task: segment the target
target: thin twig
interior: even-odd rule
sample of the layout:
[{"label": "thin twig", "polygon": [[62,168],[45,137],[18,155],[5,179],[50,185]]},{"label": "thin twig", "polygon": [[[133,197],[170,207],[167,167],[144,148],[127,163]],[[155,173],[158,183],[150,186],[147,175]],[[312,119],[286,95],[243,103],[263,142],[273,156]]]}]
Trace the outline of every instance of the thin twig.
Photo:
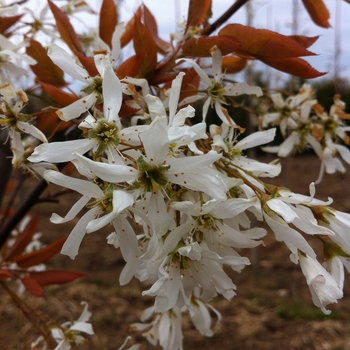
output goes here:
[{"label": "thin twig", "polygon": [[244,5],[250,0],[236,0],[236,2],[222,15],[213,23],[202,30],[201,34],[204,36],[206,35],[210,35],[212,33],[223,24],[235,13]]}]

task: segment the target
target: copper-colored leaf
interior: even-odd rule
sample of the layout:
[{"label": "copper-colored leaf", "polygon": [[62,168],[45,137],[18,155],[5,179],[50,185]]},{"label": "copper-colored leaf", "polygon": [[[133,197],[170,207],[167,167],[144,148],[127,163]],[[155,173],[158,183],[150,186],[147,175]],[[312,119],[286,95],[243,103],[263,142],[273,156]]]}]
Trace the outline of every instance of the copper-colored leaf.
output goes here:
[{"label": "copper-colored leaf", "polygon": [[0,17],[0,34],[2,34],[9,28],[13,25],[18,22],[18,20],[24,15],[22,14],[19,15],[11,16]]},{"label": "copper-colored leaf", "polygon": [[212,0],[190,0],[188,11],[187,20],[187,26],[186,31],[189,27],[193,27],[200,26],[203,22],[203,21],[209,17],[209,14],[211,11]]},{"label": "copper-colored leaf", "polygon": [[10,271],[6,270],[4,270],[0,269],[0,281],[6,280],[6,279],[14,277],[12,273]]},{"label": "copper-colored leaf", "polygon": [[[78,98],[76,95],[72,94],[66,92],[54,85],[44,83],[44,82],[40,81],[40,83],[45,93],[49,95],[51,98],[62,106],[67,106],[71,104],[77,100]],[[38,126],[40,130],[42,129]]]},{"label": "copper-colored leaf", "polygon": [[103,0],[100,11],[99,24],[99,34],[101,39],[111,48],[112,39],[113,33],[118,22],[117,15],[117,8],[113,0]]},{"label": "copper-colored leaf", "polygon": [[135,20],[138,19],[140,22],[142,14],[141,7],[139,7],[135,13],[133,17],[127,24],[125,27],[125,30],[123,34],[120,39],[121,47],[123,47],[129,43],[133,37],[134,33]]},{"label": "copper-colored leaf", "polygon": [[21,281],[28,292],[35,297],[41,297],[43,294],[43,290],[42,288],[35,279],[29,276],[26,276],[21,278]]},{"label": "copper-colored leaf", "polygon": [[69,283],[79,278],[87,276],[87,274],[81,272],[65,270],[47,270],[43,271],[38,271],[30,272],[30,276],[41,286],[44,286],[56,284],[64,284]]},{"label": "copper-colored leaf", "polygon": [[291,58],[270,58],[264,57],[266,58],[258,58],[263,62],[268,65],[274,68],[289,74],[299,77],[303,79],[309,79],[316,78],[322,76],[326,74],[325,72],[320,72],[313,68],[309,63],[302,59],[293,57]]},{"label": "copper-colored leaf", "polygon": [[143,57],[135,55],[127,59],[118,67],[117,72],[117,76],[118,76],[120,80],[128,76],[135,77],[137,76],[138,72],[138,68],[141,63]]},{"label": "copper-colored leaf", "polygon": [[235,54],[244,57],[249,58],[249,56],[272,57],[276,58],[279,57],[291,57],[310,56],[315,54],[308,50],[291,37],[282,35],[272,31],[264,29],[258,29],[251,27],[238,24],[230,24],[219,31],[219,35],[232,36],[242,42],[242,44],[239,50],[235,50]]},{"label": "copper-colored leaf", "polygon": [[183,78],[182,85],[181,93],[180,94],[179,101],[182,101],[183,99],[197,94],[197,90],[199,85],[200,79],[199,75],[196,72],[193,68],[191,68],[186,71],[186,73]]},{"label": "copper-colored leaf", "polygon": [[202,57],[211,57],[211,49],[216,45],[223,55],[226,55],[234,51],[239,49],[242,43],[235,38],[231,36],[210,36],[212,37],[193,38],[186,41],[182,47],[183,54],[187,56]]},{"label": "copper-colored leaf", "polygon": [[27,54],[36,60],[37,64],[30,66],[32,70],[36,75],[39,81],[53,85],[58,86],[62,86],[66,85],[64,78],[64,74],[62,70],[57,66],[53,62],[47,54],[46,50],[40,43],[33,39],[29,39],[30,44],[26,49]]},{"label": "copper-colored leaf", "polygon": [[292,36],[288,36],[297,42],[302,46],[305,48],[307,48],[314,44],[319,37],[319,36],[312,37],[308,37],[300,35],[290,35]]},{"label": "copper-colored leaf", "polygon": [[222,58],[222,70],[227,73],[230,74],[234,74],[239,72],[243,70],[245,67],[247,63],[247,59],[241,57],[237,57],[230,55],[229,55]]},{"label": "copper-colored leaf", "polygon": [[35,234],[39,220],[39,216],[36,216],[29,221],[25,228],[22,232],[17,238],[15,242],[4,259],[6,261],[11,261],[15,256],[20,255],[31,241],[34,234]]},{"label": "copper-colored leaf", "polygon": [[144,25],[136,18],[135,21],[133,43],[134,41],[134,48],[139,61],[140,61],[140,65],[138,68],[137,78],[145,78],[149,77],[154,70],[156,66],[157,62],[157,48],[155,43],[150,33]]},{"label": "copper-colored leaf", "polygon": [[94,59],[90,57],[88,57],[81,53],[80,52],[74,51],[75,54],[78,58],[80,62],[87,71],[89,74],[89,75],[93,77],[99,74],[99,73],[96,67]]},{"label": "copper-colored leaf", "polygon": [[63,41],[69,46],[72,51],[76,50],[77,51],[83,53],[83,49],[80,41],[74,30],[74,29],[70,22],[68,17],[60,8],[55,5],[52,1],[48,0],[49,6],[54,16],[56,22],[56,26],[59,33]]},{"label": "copper-colored leaf", "polygon": [[154,17],[147,7],[143,4],[144,18],[144,22],[146,27],[152,36],[160,52],[163,53],[167,52],[170,48],[171,47],[170,43],[163,40],[159,37],[158,33],[158,29],[156,21]]},{"label": "copper-colored leaf", "polygon": [[58,132],[63,131],[69,128],[72,124],[72,122],[65,122],[59,118],[56,112],[52,111],[51,112],[45,113],[41,113],[41,114],[37,116],[37,125],[38,129],[42,131],[44,134],[48,136],[48,137],[53,135]]},{"label": "copper-colored leaf", "polygon": [[30,253],[15,257],[13,261],[17,263],[18,266],[22,268],[28,268],[45,262],[54,256],[59,253],[66,239],[67,238],[62,238],[57,240],[49,245],[39,250]]},{"label": "copper-colored leaf", "polygon": [[330,27],[329,18],[330,18],[330,14],[326,6],[323,1],[324,0],[302,0],[305,7],[314,23],[321,27],[328,28]]}]

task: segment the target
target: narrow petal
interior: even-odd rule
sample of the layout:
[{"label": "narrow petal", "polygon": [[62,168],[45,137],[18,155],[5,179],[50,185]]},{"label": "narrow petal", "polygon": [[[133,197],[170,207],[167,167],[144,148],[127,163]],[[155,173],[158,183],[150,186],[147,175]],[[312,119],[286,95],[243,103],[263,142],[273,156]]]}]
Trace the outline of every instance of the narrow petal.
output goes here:
[{"label": "narrow petal", "polygon": [[104,111],[105,117],[109,122],[111,122],[119,120],[119,113],[122,101],[122,91],[121,84],[118,78],[109,64],[106,68],[104,76],[102,85],[103,89],[104,107]]},{"label": "narrow petal", "polygon": [[145,149],[147,158],[150,164],[159,165],[163,162],[168,152],[169,148],[169,139],[167,133],[167,121],[165,117],[161,118],[157,117],[146,131],[140,135],[143,144]]},{"label": "narrow petal", "polygon": [[56,112],[56,113],[61,120],[68,121],[77,118],[81,115],[86,112],[95,104],[97,100],[97,96],[96,93],[93,93],[83,97],[71,104],[57,111]]},{"label": "narrow petal", "polygon": [[185,74],[184,72],[180,72],[172,82],[171,89],[171,91],[169,101],[169,125],[172,125],[176,111],[177,111],[179,98],[181,90],[182,81]]},{"label": "narrow petal", "polygon": [[39,162],[43,161],[55,163],[66,162],[73,160],[76,156],[72,152],[76,152],[80,154],[84,154],[88,151],[94,146],[95,142],[94,140],[86,139],[81,139],[77,140],[73,140],[60,142],[45,143],[40,145],[36,147],[34,151],[28,159],[31,162]]},{"label": "narrow petal", "polygon": [[95,208],[88,211],[78,222],[70,234],[62,247],[61,254],[68,255],[71,259],[75,259],[75,257],[78,253],[79,248],[82,241],[86,233],[86,227],[90,221],[94,219],[98,212],[98,208]]},{"label": "narrow petal", "polygon": [[89,75],[87,71],[83,68],[77,65],[75,61],[71,55],[70,55],[64,50],[55,44],[51,44],[47,49],[48,55],[54,63],[62,69],[65,73],[78,80],[84,82],[88,82]]},{"label": "narrow petal", "polygon": [[95,198],[102,198],[104,195],[101,189],[95,184],[85,180],[78,179],[71,177],[65,175],[56,171],[49,170],[44,173],[44,178],[48,181],[56,184],[73,190],[82,194],[82,195],[89,196]]},{"label": "narrow petal", "polygon": [[90,172],[92,174],[102,179],[103,180],[115,183],[127,181],[131,181],[131,182],[136,180],[138,176],[138,171],[131,167],[130,166],[104,163],[99,162],[95,162],[85,157],[75,153],[76,157],[76,162],[80,163],[86,167]]}]

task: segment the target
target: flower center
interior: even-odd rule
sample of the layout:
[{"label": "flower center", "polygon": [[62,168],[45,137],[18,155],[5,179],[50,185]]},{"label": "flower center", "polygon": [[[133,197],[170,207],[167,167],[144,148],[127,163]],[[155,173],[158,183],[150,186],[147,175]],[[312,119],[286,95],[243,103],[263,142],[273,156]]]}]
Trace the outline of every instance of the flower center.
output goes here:
[{"label": "flower center", "polygon": [[164,174],[170,167],[166,165],[151,165],[146,162],[143,157],[138,157],[137,163],[140,173],[138,180],[139,184],[143,187],[148,191],[156,193],[162,188],[166,186],[168,182],[167,178]]},{"label": "flower center", "polygon": [[109,146],[117,147],[120,141],[119,136],[119,129],[116,124],[112,122],[108,122],[104,119],[98,121],[96,127],[88,131],[86,135],[87,138],[94,139],[98,142],[99,145],[95,153],[95,157],[100,156],[107,148]]}]

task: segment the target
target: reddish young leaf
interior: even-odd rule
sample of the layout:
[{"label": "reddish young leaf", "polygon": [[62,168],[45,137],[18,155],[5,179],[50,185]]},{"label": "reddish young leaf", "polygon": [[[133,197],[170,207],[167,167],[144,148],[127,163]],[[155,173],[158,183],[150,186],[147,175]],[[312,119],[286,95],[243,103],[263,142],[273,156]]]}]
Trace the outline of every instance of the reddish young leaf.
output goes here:
[{"label": "reddish young leaf", "polygon": [[5,280],[9,278],[13,278],[14,276],[10,271],[6,270],[4,270],[0,269],[0,281],[1,281]]},{"label": "reddish young leaf", "polygon": [[142,57],[140,56],[134,55],[124,61],[117,69],[117,76],[118,76],[120,80],[128,76],[135,77],[137,76],[138,72],[138,67],[141,65],[142,61]]},{"label": "reddish young leaf", "polygon": [[326,72],[320,72],[315,69],[307,62],[299,58],[291,57],[293,58],[272,58],[264,57],[259,59],[266,64],[276,69],[295,76],[299,77],[303,79],[309,79],[316,78],[322,76],[326,74]]},{"label": "reddish young leaf", "polygon": [[48,1],[49,6],[54,16],[56,23],[56,25],[61,37],[70,48],[73,52],[75,50],[82,53],[84,52],[80,41],[74,30],[73,26],[71,24],[67,15],[59,8],[52,2],[49,0]]},{"label": "reddish young leaf", "polygon": [[160,52],[163,53],[167,52],[171,47],[170,43],[165,41],[160,38],[158,34],[158,30],[156,21],[154,17],[147,7],[143,5],[144,18],[144,22],[146,27],[150,33],[154,40]]},{"label": "reddish young leaf", "polygon": [[231,56],[233,55],[229,55],[222,58],[222,70],[226,73],[230,74],[234,74],[239,72],[244,69],[247,63],[247,59],[246,58]]},{"label": "reddish young leaf", "polygon": [[202,24],[204,20],[210,17],[212,1],[210,0],[190,0],[188,11],[187,19],[187,23],[186,32],[189,27],[194,27],[199,26]]},{"label": "reddish young leaf", "polygon": [[37,125],[36,125],[45,135],[50,136],[55,133],[58,132],[63,131],[69,128],[72,124],[72,122],[65,122],[60,119],[56,113],[52,111],[53,112],[43,113],[37,116]]},{"label": "reddish young leaf", "polygon": [[326,6],[323,1],[324,0],[302,0],[303,3],[310,16],[314,23],[321,27],[328,28],[330,27],[329,18],[330,18],[330,14]]},{"label": "reddish young leaf", "polygon": [[66,239],[67,238],[62,238],[57,240],[49,245],[39,250],[23,255],[15,257],[12,261],[16,262],[19,267],[24,268],[28,268],[45,262],[57,254],[61,249]]},{"label": "reddish young leaf", "polygon": [[11,16],[0,17],[0,34],[4,34],[5,31],[13,25],[18,22],[18,20],[24,15],[22,14],[19,15]]},{"label": "reddish young leaf", "polygon": [[134,77],[141,78],[145,78],[149,77],[154,70],[156,66],[157,62],[157,48],[155,43],[150,33],[144,25],[136,18],[135,20],[134,33],[133,42],[134,40],[134,48],[140,64],[137,75]]},{"label": "reddish young leaf", "polygon": [[37,227],[39,220],[39,216],[37,216],[32,219],[29,222],[25,228],[20,235],[19,235],[14,244],[9,251],[4,259],[4,261],[12,261],[13,258],[20,255],[31,241],[33,236],[37,231]]},{"label": "reddish young leaf", "polygon": [[[71,104],[77,100],[78,98],[76,95],[68,93],[64,91],[56,86],[49,84],[43,83],[45,82],[40,81],[40,85],[41,85],[45,93],[49,95],[51,98],[62,106],[67,106]],[[37,127],[41,130],[39,126]]]},{"label": "reddish young leaf", "polygon": [[66,85],[64,78],[64,74],[62,70],[57,66],[53,62],[48,55],[44,47],[38,42],[33,39],[29,39],[30,44],[26,49],[27,54],[33,58],[37,61],[37,65],[30,66],[32,70],[36,75],[39,81],[53,85],[58,86],[62,86]]},{"label": "reddish young leaf", "polygon": [[111,48],[113,32],[118,22],[117,15],[117,8],[113,0],[103,0],[100,11],[99,24],[99,35],[102,40]]},{"label": "reddish young leaf", "polygon": [[121,42],[121,47],[123,47],[127,45],[131,40],[133,38],[134,32],[135,21],[136,19],[140,21],[141,19],[142,14],[141,7],[139,7],[135,13],[133,17],[127,24],[125,27],[125,30],[120,40]]},{"label": "reddish young leaf", "polygon": [[43,294],[43,290],[42,288],[35,279],[29,276],[26,276],[21,278],[21,281],[28,292],[35,297],[41,297]]},{"label": "reddish young leaf", "polygon": [[79,52],[75,51],[74,50],[75,55],[76,55],[83,66],[86,69],[90,76],[95,77],[93,76],[99,75],[99,73],[97,69],[93,58],[85,56],[85,55]]},{"label": "reddish young leaf", "polygon": [[189,68],[186,72],[185,76],[183,77],[181,93],[180,94],[179,101],[182,101],[183,99],[194,95],[197,94],[197,90],[199,85],[200,79],[199,75],[196,72],[193,68]]},{"label": "reddish young leaf", "polygon": [[310,56],[315,54],[305,49],[305,47],[294,40],[291,37],[282,35],[272,31],[264,29],[258,29],[251,27],[238,24],[230,24],[219,31],[219,35],[232,36],[242,42],[242,44],[239,50],[235,50],[235,54],[244,57],[249,58],[249,56],[258,57],[256,56],[265,57],[275,57],[273,58]]},{"label": "reddish young leaf", "polygon": [[222,55],[226,55],[230,53],[239,49],[242,44],[235,38],[231,36],[210,36],[212,37],[193,38],[186,41],[182,47],[183,54],[187,56],[202,57],[211,57],[211,49],[216,45],[219,49],[221,51]]},{"label": "reddish young leaf", "polygon": [[307,48],[314,44],[319,37],[319,36],[312,37],[308,37],[300,35],[290,35],[292,36],[288,36],[297,42],[302,46],[305,48]]},{"label": "reddish young leaf", "polygon": [[44,286],[56,284],[64,284],[69,283],[79,278],[87,276],[87,274],[81,272],[65,270],[47,270],[43,271],[38,271],[30,272],[30,275],[40,286]]}]

